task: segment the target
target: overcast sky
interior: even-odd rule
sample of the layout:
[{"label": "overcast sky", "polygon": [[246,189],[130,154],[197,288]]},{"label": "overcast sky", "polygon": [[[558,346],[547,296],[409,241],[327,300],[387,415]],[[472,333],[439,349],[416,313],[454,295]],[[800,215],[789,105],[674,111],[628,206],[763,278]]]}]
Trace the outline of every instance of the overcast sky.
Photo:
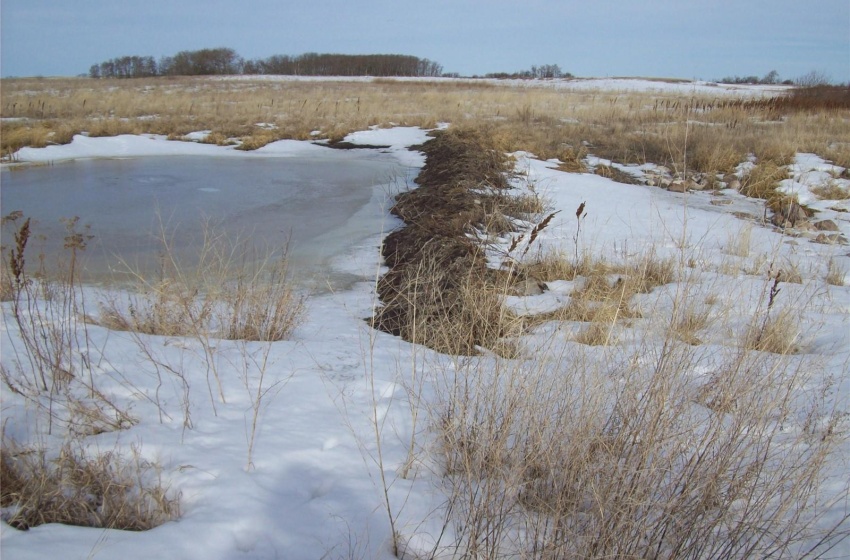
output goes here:
[{"label": "overcast sky", "polygon": [[441,63],[445,71],[467,75],[527,69],[532,65],[558,64],[562,70],[582,77],[645,76],[714,79],[732,75],[759,75],[776,69],[782,78],[793,79],[814,69],[837,82],[850,82],[850,0],[300,0],[0,0],[0,72],[3,76],[72,75],[86,73],[91,65],[122,55],[172,55],[179,51],[228,46],[247,59],[308,52],[363,54],[378,53],[414,55]]}]

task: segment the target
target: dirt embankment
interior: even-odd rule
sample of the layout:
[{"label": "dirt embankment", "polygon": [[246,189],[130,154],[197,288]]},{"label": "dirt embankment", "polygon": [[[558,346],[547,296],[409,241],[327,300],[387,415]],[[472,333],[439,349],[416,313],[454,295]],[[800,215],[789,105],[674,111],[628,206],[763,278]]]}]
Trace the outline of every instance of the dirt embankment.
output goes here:
[{"label": "dirt embankment", "polygon": [[511,274],[487,268],[483,244],[479,239],[482,235],[503,233],[515,229],[514,218],[527,218],[541,210],[535,196],[511,196],[508,178],[513,165],[484,134],[473,130],[453,129],[441,133],[421,147],[427,158],[426,163],[416,180],[420,188],[399,194],[391,211],[405,222],[405,227],[388,234],[382,252],[390,271],[378,283],[378,294],[383,304],[372,319],[373,327],[444,352],[456,354],[473,354],[479,346],[492,348],[515,327],[516,321],[502,306],[502,294],[515,279]]}]

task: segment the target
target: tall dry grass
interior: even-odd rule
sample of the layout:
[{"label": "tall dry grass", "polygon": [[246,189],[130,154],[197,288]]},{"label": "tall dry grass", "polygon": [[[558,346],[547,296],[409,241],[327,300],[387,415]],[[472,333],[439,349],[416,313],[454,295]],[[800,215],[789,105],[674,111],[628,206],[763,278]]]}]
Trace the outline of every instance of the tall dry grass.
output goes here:
[{"label": "tall dry grass", "polygon": [[286,246],[279,253],[272,249],[263,250],[238,239],[231,239],[213,224],[208,223],[204,228],[203,244],[197,255],[179,257],[171,234],[162,227],[159,238],[160,248],[159,270],[153,274],[127,267],[134,284],[116,295],[103,298],[98,323],[111,329],[132,331],[145,334],[272,342],[287,339],[301,320],[303,311],[303,296],[295,291],[289,277]]},{"label": "tall dry grass", "polygon": [[13,243],[4,249],[2,280],[4,294],[3,332],[11,343],[0,372],[4,388],[4,411],[23,402],[28,409],[26,430],[42,431],[63,445],[58,449],[33,448],[21,445],[5,434],[7,427],[19,432],[21,427],[5,418],[0,453],[0,503],[4,508],[3,521],[22,531],[44,523],[61,523],[91,527],[137,530],[149,529],[179,516],[179,497],[171,496],[160,480],[156,466],[142,460],[136,449],[130,459],[113,452],[87,456],[82,450],[87,437],[130,428],[137,420],[102,389],[99,368],[104,351],[94,343],[83,319],[85,304],[78,271],[89,236],[78,228],[76,219],[68,220],[65,241],[66,254],[48,275],[43,262],[33,271],[30,222],[17,212],[5,218],[3,225],[12,231]]},{"label": "tall dry grass", "polygon": [[12,246],[3,248],[2,269],[3,296],[8,303],[8,314],[4,313],[4,332],[11,342],[11,354],[0,368],[0,375],[6,390],[21,396],[46,420],[46,433],[66,433],[74,435],[89,435],[124,429],[135,423],[135,418],[99,390],[94,373],[93,358],[101,351],[93,343],[82,319],[85,303],[79,277],[80,262],[90,237],[78,225],[76,219],[67,220],[64,242],[66,252],[49,272],[43,261],[34,266],[31,221],[16,212],[6,217],[3,224],[13,237]]},{"label": "tall dry grass", "polygon": [[[792,348],[777,338],[775,326],[779,321],[775,278],[765,278],[763,302],[753,311],[746,344],[703,345],[691,335],[708,324],[708,314],[685,289],[676,291],[678,311],[667,317],[653,315],[644,336],[632,336],[612,346],[576,343],[558,329],[531,339],[512,360],[491,355],[427,361],[416,374],[425,377],[437,393],[428,410],[437,441],[426,451],[447,501],[437,514],[443,530],[430,551],[414,547],[417,557],[509,558],[714,558],[819,557],[850,535],[850,517],[828,518],[824,514],[844,498],[824,486],[847,481],[826,480],[824,472],[847,437],[838,429],[842,415],[812,383],[817,379],[811,362],[794,356]],[[403,551],[412,544],[402,535],[399,546]],[[712,321],[725,320],[726,313],[714,313]]]}]

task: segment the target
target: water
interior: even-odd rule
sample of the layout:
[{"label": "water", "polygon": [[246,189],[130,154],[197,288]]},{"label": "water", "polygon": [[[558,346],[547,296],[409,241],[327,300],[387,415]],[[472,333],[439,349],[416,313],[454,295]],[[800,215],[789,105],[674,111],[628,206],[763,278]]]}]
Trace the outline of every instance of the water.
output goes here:
[{"label": "water", "polygon": [[[63,253],[62,246],[67,232],[61,220],[78,217],[78,231],[87,224],[91,238],[85,251],[84,279],[91,282],[117,278],[126,270],[121,261],[150,272],[159,259],[161,226],[168,231],[178,253],[183,256],[197,254],[203,244],[204,223],[214,223],[232,239],[246,240],[261,248],[281,248],[289,243],[291,264],[301,281],[312,280],[313,285],[339,285],[355,279],[348,273],[332,270],[329,264],[387,227],[386,199],[410,172],[386,156],[370,151],[330,152],[322,157],[278,158],[180,156],[85,160],[13,171],[3,170],[0,197],[3,216],[17,209],[32,218],[37,239],[32,240],[28,260],[32,264],[33,252],[43,251],[50,263]],[[7,226],[2,241],[5,246],[12,240]]]}]

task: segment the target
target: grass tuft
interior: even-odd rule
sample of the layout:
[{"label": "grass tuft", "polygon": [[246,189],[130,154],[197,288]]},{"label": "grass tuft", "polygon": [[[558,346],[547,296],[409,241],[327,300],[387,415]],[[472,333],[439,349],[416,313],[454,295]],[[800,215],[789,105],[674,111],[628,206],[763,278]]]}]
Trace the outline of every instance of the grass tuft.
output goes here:
[{"label": "grass tuft", "polygon": [[827,284],[835,286],[844,286],[848,273],[846,268],[844,267],[834,259],[829,259],[827,266],[827,271],[825,279]]},{"label": "grass tuft", "polygon": [[7,509],[3,521],[20,530],[26,530],[43,524],[56,523],[87,527],[136,531],[148,530],[180,517],[179,496],[172,496],[167,487],[162,484],[159,467],[144,460],[136,452],[129,459],[110,452],[89,457],[65,444],[56,457],[51,457],[43,450],[23,449],[12,441],[4,441],[0,454],[0,504]]},{"label": "grass tuft", "polygon": [[822,200],[846,200],[850,199],[850,189],[834,180],[832,180],[823,185],[817,186],[810,188],[810,191]]},{"label": "grass tuft", "polygon": [[223,233],[208,224],[203,248],[192,263],[178,258],[165,231],[160,237],[162,247],[159,273],[155,282],[139,271],[130,271],[136,282],[135,289],[120,296],[107,296],[101,303],[101,311],[96,322],[108,328],[162,336],[200,336],[234,340],[277,341],[287,339],[303,316],[303,297],[294,292],[288,277],[288,266],[285,248],[282,255],[258,254],[245,244],[228,239]]},{"label": "grass tuft", "polygon": [[746,196],[770,201],[777,197],[776,189],[780,180],[788,178],[788,173],[787,168],[771,160],[758,163],[750,172],[746,174],[741,182],[740,192]]}]

